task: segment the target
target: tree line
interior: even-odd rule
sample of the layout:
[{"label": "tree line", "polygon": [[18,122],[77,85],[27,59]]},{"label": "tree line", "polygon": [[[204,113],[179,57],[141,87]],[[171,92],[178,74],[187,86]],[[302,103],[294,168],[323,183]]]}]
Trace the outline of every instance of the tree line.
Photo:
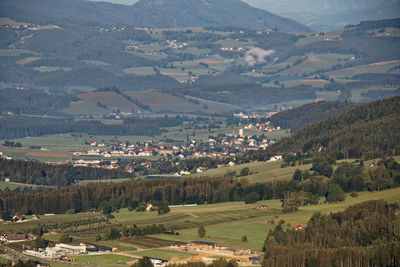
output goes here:
[{"label": "tree line", "polygon": [[154,201],[163,205],[216,203],[234,201],[244,201],[248,203],[253,203],[259,200],[276,199],[287,199],[290,205],[304,205],[308,203],[318,203],[319,197],[326,197],[328,202],[335,202],[344,200],[345,192],[361,191],[366,190],[373,191],[386,189],[400,186],[400,165],[392,159],[382,160],[377,163],[367,171],[361,168],[360,164],[340,164],[334,172],[331,160],[320,158],[314,160],[311,170],[295,174],[291,181],[276,181],[265,183],[250,183],[245,180],[239,180],[229,177],[210,177],[167,179],[135,180],[121,183],[106,184],[102,183],[92,183],[87,185],[67,187],[51,190],[40,188],[22,192],[15,192],[4,190],[0,193],[0,211],[12,214],[29,212],[38,213],[64,213],[69,210],[77,211],[100,210],[114,210],[126,207],[134,209],[150,201]]},{"label": "tree line", "polygon": [[161,125],[165,125],[165,122],[170,122],[174,125],[180,123],[172,120],[172,118],[168,120],[156,119],[137,119],[127,120],[123,125],[111,125],[105,124],[98,120],[83,121],[63,118],[56,119],[52,118],[19,116],[2,116],[0,119],[0,139],[12,139],[33,136],[41,136],[53,134],[77,132],[80,133],[87,133],[91,135],[112,135],[116,136],[135,135],[139,135],[154,136],[162,133]]},{"label": "tree line", "polygon": [[0,159],[0,179],[9,178],[13,182],[39,185],[54,186],[65,186],[73,184],[81,180],[107,180],[124,177],[133,177],[134,175],[118,169],[111,170],[88,167],[75,167],[69,164],[57,165],[46,164],[36,161],[12,160],[8,160]]}]

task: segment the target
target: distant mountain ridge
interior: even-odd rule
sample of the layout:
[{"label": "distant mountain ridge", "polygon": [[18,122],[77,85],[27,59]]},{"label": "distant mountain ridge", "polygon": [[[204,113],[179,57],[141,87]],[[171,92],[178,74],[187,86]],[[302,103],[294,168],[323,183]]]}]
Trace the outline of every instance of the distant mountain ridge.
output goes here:
[{"label": "distant mountain ridge", "polygon": [[184,27],[223,26],[234,26],[255,29],[267,29],[278,28],[279,30],[293,32],[308,32],[312,31],[312,29],[293,20],[284,18],[264,10],[254,8],[239,0],[141,0],[133,5],[129,6],[102,2],[92,2],[80,0],[70,0],[66,1],[54,0],[33,0],[29,1],[21,0],[4,0],[0,5],[11,6],[43,16],[54,17],[65,17],[89,20],[105,24],[117,24],[119,23],[133,25],[139,27],[152,27],[161,28]]},{"label": "distant mountain ridge", "polygon": [[255,7],[267,10],[276,14],[294,19],[311,27],[318,31],[323,30],[330,30],[339,29],[348,24],[357,24],[361,21],[366,20],[371,20],[395,18],[400,16],[400,0],[313,0],[282,0],[278,1],[272,0],[242,0]]}]

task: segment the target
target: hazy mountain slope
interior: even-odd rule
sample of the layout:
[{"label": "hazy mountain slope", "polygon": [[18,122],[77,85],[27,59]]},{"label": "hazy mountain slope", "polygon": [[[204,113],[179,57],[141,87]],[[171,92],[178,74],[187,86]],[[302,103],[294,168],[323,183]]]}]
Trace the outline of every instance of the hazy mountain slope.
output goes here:
[{"label": "hazy mountain slope", "polygon": [[336,0],[332,1],[324,0],[283,0],[279,1],[269,0],[242,0],[255,7],[267,10],[285,17],[289,17],[312,27],[317,30],[326,30],[339,29],[348,24],[356,24],[364,20],[381,19],[398,17],[400,13],[400,0]]},{"label": "hazy mountain slope", "polygon": [[271,147],[271,151],[285,153],[295,152],[326,151],[330,154],[339,158],[343,157],[348,158],[359,157],[366,153],[375,153],[376,155],[387,154],[393,154],[394,151],[400,149],[400,133],[397,128],[400,124],[400,97],[393,97],[388,99],[380,100],[358,106],[339,116],[332,117],[304,128],[295,134]]},{"label": "hazy mountain slope", "polygon": [[34,0],[30,1],[18,0],[4,0],[1,4],[20,8],[41,15],[53,17],[65,17],[91,20],[106,24],[124,23],[140,27],[157,27],[161,28],[180,27],[209,26],[222,26],[229,25],[257,29],[278,28],[284,31],[294,31],[307,32],[312,30],[310,28],[292,20],[275,15],[264,10],[256,9],[238,0],[142,0],[131,6],[121,5],[103,2],[90,2],[79,0],[57,1],[59,0]]},{"label": "hazy mountain slope", "polygon": [[292,109],[280,112],[272,116],[270,120],[273,124],[285,128],[289,128],[295,132],[313,123],[320,121],[329,117],[330,116],[338,115],[345,112],[351,108],[355,106],[355,103],[349,102],[341,102],[337,101],[333,102],[328,102],[322,101],[308,104]]}]

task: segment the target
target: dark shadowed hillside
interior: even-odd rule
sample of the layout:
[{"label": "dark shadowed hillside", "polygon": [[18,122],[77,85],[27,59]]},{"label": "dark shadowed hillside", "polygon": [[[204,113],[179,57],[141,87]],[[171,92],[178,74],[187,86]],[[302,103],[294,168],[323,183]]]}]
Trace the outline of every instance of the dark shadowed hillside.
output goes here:
[{"label": "dark shadowed hillside", "polygon": [[309,126],[301,130],[289,138],[271,147],[271,151],[282,152],[297,152],[325,151],[330,154],[335,155],[339,158],[348,158],[359,157],[367,153],[388,154],[395,154],[399,152],[400,136],[399,128],[400,122],[400,97],[392,97],[392,98],[381,100],[358,106],[341,115],[329,118],[321,122]]},{"label": "dark shadowed hillside", "polygon": [[275,125],[285,128],[289,128],[295,132],[306,126],[316,122],[320,121],[329,117],[330,116],[338,115],[345,112],[351,108],[355,106],[355,104],[350,102],[328,102],[322,101],[324,102],[319,102],[307,104],[293,109],[280,112],[276,114],[271,117],[271,122]]}]

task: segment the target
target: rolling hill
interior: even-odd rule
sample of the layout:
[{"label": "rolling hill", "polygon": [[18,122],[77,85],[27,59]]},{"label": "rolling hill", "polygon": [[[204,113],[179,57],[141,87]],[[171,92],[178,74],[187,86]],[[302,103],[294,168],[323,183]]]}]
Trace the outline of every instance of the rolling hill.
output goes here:
[{"label": "rolling hill", "polygon": [[276,27],[284,31],[311,32],[310,28],[295,21],[278,16],[264,10],[254,8],[238,0],[207,0],[203,1],[193,0],[142,0],[131,6],[121,5],[103,2],[90,2],[78,0],[63,1],[51,0],[37,0],[31,1],[17,0],[15,1],[7,0],[3,1],[2,5],[15,7],[35,13],[39,15],[51,17],[64,17],[82,19],[99,22],[105,24],[118,24],[120,23],[132,25],[139,27],[156,27],[161,28],[184,27],[219,26],[235,26],[256,29],[271,29]]}]

